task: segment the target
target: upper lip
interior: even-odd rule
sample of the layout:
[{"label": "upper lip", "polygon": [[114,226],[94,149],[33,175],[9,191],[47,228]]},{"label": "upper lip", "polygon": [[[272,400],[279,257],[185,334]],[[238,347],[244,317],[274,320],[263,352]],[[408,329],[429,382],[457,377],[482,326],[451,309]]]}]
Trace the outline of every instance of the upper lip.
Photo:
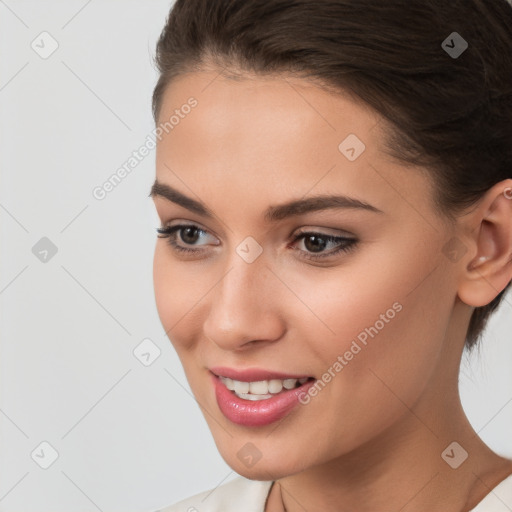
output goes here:
[{"label": "upper lip", "polygon": [[282,380],[287,379],[298,379],[311,377],[310,375],[298,374],[290,374],[257,368],[240,369],[224,367],[210,367],[209,369],[214,375],[230,378],[234,380],[245,382],[253,382],[276,379]]}]

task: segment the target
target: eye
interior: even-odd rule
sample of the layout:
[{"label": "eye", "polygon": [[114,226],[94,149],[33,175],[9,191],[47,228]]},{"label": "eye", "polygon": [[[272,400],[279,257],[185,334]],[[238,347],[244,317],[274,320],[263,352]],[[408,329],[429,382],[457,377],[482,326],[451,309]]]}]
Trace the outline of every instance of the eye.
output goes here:
[{"label": "eye", "polygon": [[[189,254],[201,252],[201,250],[188,248],[178,244],[177,240],[178,236],[176,236],[180,233],[179,237],[183,243],[191,245],[196,245],[196,242],[200,234],[209,234],[197,226],[192,224],[187,225],[181,224],[179,225],[156,228],[160,238],[166,238],[171,247],[178,252],[189,253]],[[217,243],[213,245],[219,245]]]},{"label": "eye", "polygon": [[[301,232],[295,236],[293,243],[300,241],[304,241],[304,245],[306,251],[298,250],[301,254],[301,258],[312,260],[318,260],[330,258],[343,252],[348,252],[356,248],[357,239],[353,238],[337,236],[316,232]],[[336,248],[328,252],[322,252],[329,244],[333,244]]]},{"label": "eye", "polygon": [[[297,251],[302,259],[317,261],[323,259],[331,258],[343,252],[348,252],[354,249],[358,241],[354,238],[336,236],[318,232],[309,231],[297,233],[292,242],[292,245],[299,241],[304,241],[305,250],[299,249]],[[198,226],[193,224],[181,224],[156,228],[160,238],[166,238],[173,250],[179,253],[196,254],[204,252],[204,249],[191,248],[191,246],[204,245],[196,243],[201,235],[209,235],[209,233]],[[326,252],[325,250],[330,244],[335,246],[334,250]],[[178,238],[184,244],[190,247],[183,246],[179,243]],[[219,245],[219,242],[214,242],[213,245]]]}]

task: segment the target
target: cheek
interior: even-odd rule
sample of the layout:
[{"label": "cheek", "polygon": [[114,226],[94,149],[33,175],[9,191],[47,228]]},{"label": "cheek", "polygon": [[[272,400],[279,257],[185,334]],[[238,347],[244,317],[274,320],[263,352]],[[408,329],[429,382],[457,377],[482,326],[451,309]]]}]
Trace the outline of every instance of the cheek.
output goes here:
[{"label": "cheek", "polygon": [[183,264],[170,257],[169,253],[170,249],[166,247],[166,240],[157,241],[157,246],[155,250],[153,264],[153,273],[155,301],[160,320],[170,340],[178,353],[187,347],[187,340],[196,338],[194,335],[195,325],[200,325],[197,315],[200,310],[200,302],[209,289],[208,284],[197,278],[199,267],[192,268],[194,264]]},{"label": "cheek", "polygon": [[368,265],[361,269],[358,264],[330,274],[312,282],[310,277],[303,276],[295,283],[299,289],[309,285],[311,292],[304,301],[318,318],[308,316],[308,322],[302,321],[302,327],[309,335],[301,338],[310,340],[308,348],[315,360],[321,363],[317,371],[330,371],[337,375],[332,391],[338,388],[347,396],[364,396],[363,388],[367,397],[376,392],[392,395],[379,378],[392,389],[400,390],[404,400],[414,401],[414,395],[422,390],[438,362],[453,303],[447,274],[441,266],[432,271],[436,265],[433,257],[410,258],[407,264],[390,254],[388,258],[382,255],[378,265]]},{"label": "cheek", "polygon": [[[443,364],[441,356],[445,341],[444,336],[450,320],[451,309],[449,296],[438,296],[442,274],[433,275],[411,293],[411,287],[403,287],[383,297],[381,308],[377,307],[360,327],[359,334],[363,333],[366,343],[358,343],[362,349],[347,367],[344,376],[345,382],[339,381],[344,389],[342,395],[346,397],[348,393],[355,403],[369,403],[374,410],[371,414],[378,418],[390,417],[404,411],[404,404],[410,408],[430,385],[431,380],[439,365]],[[400,303],[401,309],[392,317],[386,309],[392,302]]]},{"label": "cheek", "polygon": [[443,284],[447,284],[446,276],[438,269],[426,278],[433,264],[418,267],[395,265],[395,270],[381,267],[366,272],[365,286],[357,286],[363,282],[346,274],[346,279],[336,279],[333,275],[323,283],[323,292],[310,295],[309,305],[336,334],[318,335],[328,331],[317,321],[300,324],[308,333],[307,359],[317,361],[316,372],[326,383],[307,406],[308,414],[304,421],[306,425],[311,417],[322,418],[322,430],[328,445],[348,450],[373,437],[407,413],[426,389],[440,360],[445,331],[450,319],[452,298],[448,294],[439,294]]},{"label": "cheek", "polygon": [[[381,265],[367,265],[365,261],[354,260],[350,263],[329,269],[309,269],[303,272],[294,272],[283,269],[279,276],[293,291],[296,297],[290,295],[282,307],[283,313],[289,318],[299,319],[296,323],[289,323],[291,329],[301,331],[299,339],[307,341],[310,349],[318,355],[320,361],[331,362],[350,348],[352,341],[357,338],[361,345],[375,336],[382,336],[385,331],[389,331],[391,324],[400,322],[399,316],[404,316],[402,304],[407,300],[406,295],[410,290],[405,283],[403,268],[398,268],[396,261],[386,267],[385,262]],[[416,274],[418,270],[412,269],[410,274]]]}]

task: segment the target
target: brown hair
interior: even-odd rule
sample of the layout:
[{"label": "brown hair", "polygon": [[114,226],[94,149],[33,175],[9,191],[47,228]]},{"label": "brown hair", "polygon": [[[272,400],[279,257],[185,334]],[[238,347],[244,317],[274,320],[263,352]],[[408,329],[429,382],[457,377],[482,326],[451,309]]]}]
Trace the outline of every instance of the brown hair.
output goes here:
[{"label": "brown hair", "polygon": [[[174,77],[192,71],[227,68],[234,73],[291,74],[316,81],[336,91],[345,91],[369,105],[382,116],[388,124],[386,151],[401,162],[428,168],[436,187],[435,208],[453,223],[458,213],[477,203],[484,193],[495,184],[512,176],[512,9],[507,0],[319,0],[177,0],[171,10],[157,44],[155,60],[160,76],[153,93],[153,115],[157,123],[164,91]],[[475,308],[466,333],[466,348],[472,349],[480,337],[490,315],[498,307],[511,282],[486,306]],[[450,55],[446,46],[454,46],[452,32],[457,32],[469,45],[459,56]]]}]

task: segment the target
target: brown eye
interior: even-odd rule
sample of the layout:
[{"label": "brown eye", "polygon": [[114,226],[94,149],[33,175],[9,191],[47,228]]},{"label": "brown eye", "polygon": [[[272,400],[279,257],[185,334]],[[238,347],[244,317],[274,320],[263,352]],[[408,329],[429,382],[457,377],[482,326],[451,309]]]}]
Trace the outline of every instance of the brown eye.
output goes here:
[{"label": "brown eye", "polygon": [[[167,238],[170,245],[176,252],[198,253],[203,250],[199,248],[190,248],[185,246],[187,245],[199,247],[206,244],[196,244],[202,235],[208,235],[209,233],[195,225],[187,225],[179,224],[181,225],[168,226],[157,228],[157,232],[159,233],[159,238]],[[214,243],[214,245],[218,245],[218,243]],[[178,232],[179,234],[179,241],[178,238]]]},{"label": "brown eye", "polygon": [[185,243],[189,244],[193,244],[197,241],[198,235],[199,230],[195,227],[185,227],[178,231],[179,234],[180,232],[180,237]]},{"label": "brown eye", "polygon": [[[332,257],[342,252],[347,252],[354,249],[357,243],[357,239],[345,237],[336,236],[313,232],[303,232],[295,236],[294,243],[300,240],[304,240],[303,244],[306,251],[298,249],[302,253],[307,253],[301,258],[316,260]],[[324,252],[325,249],[329,244],[333,244],[336,248],[328,252]]]}]

